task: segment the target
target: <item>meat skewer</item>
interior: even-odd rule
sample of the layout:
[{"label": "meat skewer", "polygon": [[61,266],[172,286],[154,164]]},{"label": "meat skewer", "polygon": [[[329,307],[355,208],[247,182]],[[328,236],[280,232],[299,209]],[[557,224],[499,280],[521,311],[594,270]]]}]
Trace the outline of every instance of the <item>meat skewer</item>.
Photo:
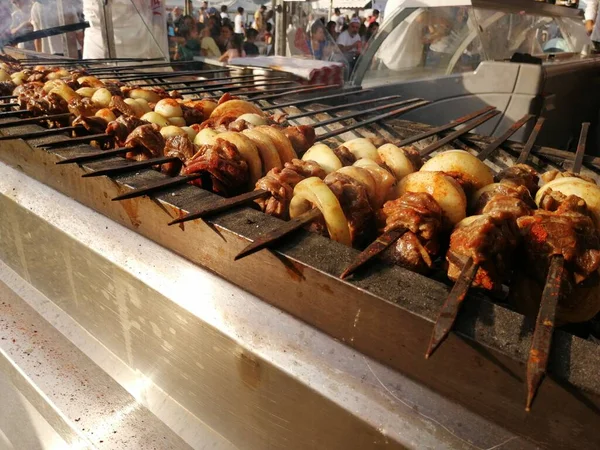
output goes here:
[{"label": "meat skewer", "polygon": [[[471,275],[475,277],[481,267],[473,261],[472,257],[468,257],[464,263],[463,269],[459,275],[458,273],[457,281],[441,309],[433,330],[432,335],[425,357],[429,358],[449,333],[453,326],[463,301],[471,285],[473,280],[465,280],[470,282],[459,282],[462,278]],[[502,144],[500,139],[506,137],[507,140],[518,129],[515,125],[519,125],[519,128],[531,118],[527,115],[510,128],[501,138],[497,139],[482,151],[479,155],[484,154],[488,156]],[[538,134],[532,132],[525,147],[532,147]],[[493,226],[496,224],[489,224],[488,226]],[[468,270],[464,268],[471,266]]]},{"label": "meat skewer", "polygon": [[[201,210],[176,219],[169,223],[170,225],[178,223],[182,223],[187,221],[205,217],[234,207],[243,205],[252,201],[260,197],[260,192],[258,192],[251,196],[244,195],[232,198],[220,200],[214,204]],[[446,125],[437,128],[436,130],[443,131],[469,120],[473,118],[491,111],[489,107],[484,109],[460,118]],[[433,135],[428,133],[424,133],[417,136],[421,139]],[[411,143],[416,141],[408,138],[402,143],[406,142]],[[270,195],[265,190],[262,195],[265,196]],[[406,145],[396,147],[402,148]],[[425,134],[427,136],[422,137]]]}]

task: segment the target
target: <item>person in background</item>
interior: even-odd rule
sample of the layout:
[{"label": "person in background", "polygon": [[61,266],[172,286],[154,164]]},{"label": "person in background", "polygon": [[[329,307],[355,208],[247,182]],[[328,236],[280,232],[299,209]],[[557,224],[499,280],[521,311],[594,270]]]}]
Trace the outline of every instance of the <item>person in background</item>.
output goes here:
[{"label": "person in background", "polygon": [[[34,31],[36,31],[59,26],[58,12],[57,5],[55,0],[36,0],[31,9],[31,23]],[[62,35],[56,35],[45,38],[36,39],[34,44],[36,51],[51,54],[60,55],[64,54],[62,39]]]},{"label": "person in background", "polygon": [[337,26],[336,22],[332,21],[329,21],[326,26],[326,30],[328,34],[332,37],[334,41],[336,41],[338,36],[337,30]]},{"label": "person in background", "polygon": [[371,22],[368,27],[365,34],[363,42],[367,44],[378,31],[379,29],[379,23],[377,22]]},{"label": "person in background", "polygon": [[242,7],[238,7],[236,15],[234,18],[234,34],[239,35],[243,38],[245,34],[244,13],[244,8]]},{"label": "person in background", "polygon": [[363,42],[365,41],[365,37],[367,32],[367,28],[364,22],[362,22],[359,27],[358,34],[361,40],[361,42]]},{"label": "person in background", "polygon": [[367,21],[367,25],[370,26],[372,23],[377,22],[379,21],[380,11],[376,9],[374,9],[372,14]]},{"label": "person in background", "polygon": [[210,27],[206,26],[202,30],[201,34],[200,49],[201,55],[210,58],[217,59],[221,57],[221,52],[216,42],[212,36]]},{"label": "person in background", "polygon": [[[30,21],[31,13],[31,0],[11,0],[14,7],[11,17],[10,33],[14,38],[33,31],[33,27]],[[31,41],[18,44],[18,48],[30,50],[35,50],[34,43]]]},{"label": "person in background", "polygon": [[273,27],[271,23],[266,22],[266,30],[264,34],[264,41],[266,45],[266,47],[265,54],[268,56],[272,54],[273,48],[273,35],[272,31]]},{"label": "person in background", "polygon": [[192,26],[192,28],[180,27],[180,34],[179,41],[175,55],[175,60],[184,61],[192,61],[194,56],[199,56],[201,53],[201,45],[198,30],[196,26]]},{"label": "person in background", "polygon": [[5,45],[5,42],[9,41],[12,38],[11,33],[11,9],[7,2],[0,2],[0,46]]},{"label": "person in background", "polygon": [[325,28],[323,24],[320,20],[316,20],[311,29],[310,37],[307,43],[308,47],[309,53],[314,59],[322,60],[326,59],[330,55],[326,55],[327,43]]},{"label": "person in background", "polygon": [[274,12],[271,8],[271,10],[267,11],[265,18],[266,23],[270,23],[272,27],[272,29],[274,34],[275,27],[275,23]]},{"label": "person in background", "polygon": [[186,16],[181,16],[178,22],[178,25],[175,26],[175,35],[178,36],[183,37],[181,31],[185,29],[188,34],[196,25],[195,20],[192,16],[188,15],[184,15]]},{"label": "person in background", "polygon": [[229,43],[232,38],[234,34],[233,31],[233,27],[228,23],[226,23],[221,26],[220,31],[219,37],[216,42],[221,52],[221,53],[225,53],[229,48]]},{"label": "person in background", "polygon": [[586,8],[584,13],[586,30],[592,41],[594,52],[600,52],[600,30],[597,28],[600,26],[598,23],[599,7],[598,9],[599,0],[587,0],[586,4]]},{"label": "person in background", "polygon": [[243,37],[239,35],[234,35],[229,42],[227,51],[219,58],[219,62],[228,62],[232,59],[247,56],[243,48]]},{"label": "person in background", "polygon": [[208,19],[207,28],[209,29],[210,35],[215,41],[219,39],[220,33],[220,21],[215,15],[211,15]]},{"label": "person in background", "polygon": [[344,55],[348,62],[352,62],[360,52],[362,43],[361,39],[358,33],[361,23],[360,19],[356,17],[351,19],[348,29],[340,34],[337,40],[337,43],[341,51]]},{"label": "person in background", "polygon": [[345,18],[341,13],[339,8],[335,8],[334,13],[331,17],[331,21],[335,22],[336,26],[335,32],[336,32],[338,36],[343,30],[346,19]]},{"label": "person in background", "polygon": [[246,40],[243,47],[244,51],[247,56],[259,56],[259,50],[255,43],[256,39],[258,35],[258,30],[251,28],[246,31]]},{"label": "person in background", "polygon": [[261,5],[258,10],[254,13],[254,21],[252,25],[252,28],[256,30],[260,33],[260,32],[264,31],[264,17],[266,9],[266,5]]},{"label": "person in background", "polygon": [[220,9],[221,10],[220,15],[220,17],[223,24],[224,19],[225,20],[229,20],[229,16],[227,11],[227,7],[226,5],[222,5]]},{"label": "person in background", "polygon": [[207,1],[203,1],[201,6],[200,7],[198,15],[198,22],[202,24],[207,25],[208,23],[208,3]]}]

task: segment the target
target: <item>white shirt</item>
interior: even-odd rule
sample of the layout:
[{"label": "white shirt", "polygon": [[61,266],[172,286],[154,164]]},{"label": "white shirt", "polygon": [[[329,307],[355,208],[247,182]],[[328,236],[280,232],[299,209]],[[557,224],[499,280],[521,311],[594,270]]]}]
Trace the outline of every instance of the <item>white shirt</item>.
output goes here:
[{"label": "white shirt", "polygon": [[597,18],[598,12],[598,6],[599,0],[587,0],[584,14],[585,18],[586,21],[590,20],[595,22]]},{"label": "white shirt", "polygon": [[[48,0],[48,2],[43,4],[36,1],[32,6],[31,11],[31,21],[34,31],[37,31],[59,26],[58,13],[56,2],[52,0]],[[42,52],[50,54],[64,54],[62,39],[62,35],[55,35],[41,39],[42,45]]]},{"label": "white shirt", "polygon": [[221,19],[228,19],[229,17],[227,12],[221,12],[220,15]]},{"label": "white shirt", "polygon": [[234,33],[239,34],[243,34],[244,32],[244,28],[243,17],[241,14],[237,14],[234,19]]},{"label": "white shirt", "polygon": [[361,40],[360,36],[358,33],[351,37],[348,31],[348,29],[340,34],[337,40],[337,44],[343,46],[350,46]]},{"label": "white shirt", "polygon": [[342,31],[345,21],[345,17],[344,16],[333,14],[330,20],[336,23],[336,25],[335,29],[338,34]]},{"label": "white shirt", "polygon": [[[30,22],[30,18],[31,14],[28,14],[19,9],[15,9],[11,15],[12,19],[11,25],[11,29],[15,28],[26,22]],[[17,47],[22,49],[35,50],[34,46],[33,41],[29,41],[24,43],[19,43]],[[19,35],[24,34],[22,30]]]}]

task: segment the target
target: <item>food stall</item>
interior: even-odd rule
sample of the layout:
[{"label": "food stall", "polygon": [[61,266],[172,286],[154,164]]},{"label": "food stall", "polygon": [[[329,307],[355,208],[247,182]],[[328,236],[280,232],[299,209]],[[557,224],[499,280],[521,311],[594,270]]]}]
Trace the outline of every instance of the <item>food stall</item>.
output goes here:
[{"label": "food stall", "polygon": [[[188,73],[168,70],[152,61],[141,74],[138,61],[94,61],[29,58],[2,62],[12,81],[36,75],[50,91],[6,93],[0,113],[0,299],[1,303],[0,392],[12,406],[10,415],[1,415],[2,439],[16,447],[35,448],[50,442],[94,448],[359,448],[597,448],[600,398],[598,325],[594,317],[555,329],[545,379],[529,412],[525,411],[527,364],[534,339],[535,317],[527,317],[506,299],[512,284],[503,283],[499,293],[470,289],[452,332],[428,360],[424,357],[436,321],[452,287],[440,256],[425,275],[376,259],[348,278],[339,277],[363,250],[302,229],[244,258],[248,245],[279,234],[287,222],[256,209],[252,202],[266,195],[238,182],[259,159],[242,156],[218,140],[242,134],[255,143],[233,148],[256,149],[264,166],[280,169],[290,152],[320,164],[345,166],[366,151],[386,164],[362,166],[388,190],[371,189],[371,201],[381,203],[402,181],[409,156],[431,161],[451,148],[467,149],[496,174],[525,162],[540,172],[568,171],[597,180],[600,158],[539,143],[547,126],[525,114],[499,130],[499,138],[469,132],[507,113],[492,102],[455,110],[443,124],[429,108],[437,102],[434,95],[383,93],[378,86],[305,85],[277,70],[223,67]],[[190,170],[169,171],[184,158],[167,152],[151,153],[158,136],[184,142],[194,131]],[[111,118],[101,105],[124,120],[131,115],[151,122],[122,135],[96,118]],[[225,146],[234,163],[217,151],[216,166],[202,159],[213,146]],[[269,123],[290,137],[271,139],[260,123]],[[463,189],[443,177],[444,186],[456,193],[466,210]],[[537,124],[522,143],[509,139],[533,122]],[[172,104],[173,88],[187,99]],[[406,120],[420,111],[430,111],[419,120]],[[161,112],[138,110],[153,103]],[[185,127],[185,136],[167,127]],[[586,126],[579,147],[585,150]],[[22,433],[24,423],[36,432]]]}]

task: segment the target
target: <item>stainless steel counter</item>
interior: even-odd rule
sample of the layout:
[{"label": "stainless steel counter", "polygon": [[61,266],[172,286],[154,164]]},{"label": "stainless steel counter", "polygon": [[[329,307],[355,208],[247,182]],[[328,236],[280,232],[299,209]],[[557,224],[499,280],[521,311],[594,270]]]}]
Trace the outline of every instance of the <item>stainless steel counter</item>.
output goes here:
[{"label": "stainless steel counter", "polygon": [[[422,449],[527,449],[535,447],[321,333],[220,278],[5,165],[0,165],[0,371],[62,438],[77,447],[118,448],[319,449],[417,448]],[[5,437],[19,438],[14,429],[2,429]],[[0,401],[9,392],[0,382]],[[256,277],[269,277],[257,266]],[[354,324],[360,322],[360,310]]]}]

